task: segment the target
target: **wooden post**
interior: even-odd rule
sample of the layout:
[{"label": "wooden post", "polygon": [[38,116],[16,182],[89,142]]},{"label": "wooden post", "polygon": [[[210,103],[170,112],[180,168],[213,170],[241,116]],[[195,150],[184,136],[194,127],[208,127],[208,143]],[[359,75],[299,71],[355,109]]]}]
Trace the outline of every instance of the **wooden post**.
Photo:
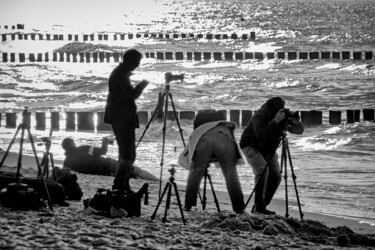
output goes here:
[{"label": "wooden post", "polygon": [[92,112],[77,112],[78,131],[79,130],[85,130],[94,131],[95,127],[94,126],[94,113]]},{"label": "wooden post", "polygon": [[46,113],[44,112],[37,112],[35,113],[36,119],[36,129],[39,130],[45,130],[46,128]]}]

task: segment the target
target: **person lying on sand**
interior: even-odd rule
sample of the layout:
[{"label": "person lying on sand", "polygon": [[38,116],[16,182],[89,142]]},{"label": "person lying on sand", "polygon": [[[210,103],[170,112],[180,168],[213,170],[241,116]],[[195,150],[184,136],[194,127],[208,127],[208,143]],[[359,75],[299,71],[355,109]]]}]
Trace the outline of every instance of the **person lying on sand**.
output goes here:
[{"label": "person lying on sand", "polygon": [[[62,143],[62,147],[65,151],[65,159],[63,164],[63,168],[68,168],[76,172],[86,174],[100,175],[111,176],[115,176],[117,169],[118,164],[116,160],[109,157],[103,157],[108,151],[108,146],[111,140],[107,137],[103,137],[101,148],[89,145],[82,145],[77,147],[73,139],[71,138],[67,138],[63,139]],[[160,180],[155,176],[148,172],[134,165],[134,172],[132,178],[139,178],[154,181]]]}]

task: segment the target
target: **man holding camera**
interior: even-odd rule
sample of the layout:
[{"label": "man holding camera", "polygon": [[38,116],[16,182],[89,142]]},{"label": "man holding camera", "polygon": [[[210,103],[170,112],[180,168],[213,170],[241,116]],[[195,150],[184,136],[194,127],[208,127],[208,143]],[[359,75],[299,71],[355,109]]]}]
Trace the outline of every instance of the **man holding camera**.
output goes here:
[{"label": "man holding camera", "polygon": [[[260,109],[255,112],[243,132],[240,141],[240,147],[250,165],[251,165],[255,176],[255,182],[257,186],[255,193],[254,212],[264,214],[275,214],[275,212],[270,211],[266,208],[270,203],[281,182],[281,178],[280,167],[276,151],[287,131],[294,134],[301,134],[305,131],[303,125],[297,112],[292,112],[285,108],[285,101],[279,97],[273,97],[268,100],[262,105]],[[263,171],[266,166],[267,170]]]},{"label": "man holding camera", "polygon": [[123,61],[111,72],[109,79],[109,90],[107,98],[107,102],[105,112],[104,122],[112,125],[112,128],[115,135],[119,151],[118,166],[112,189],[121,192],[125,192],[132,193],[132,190],[130,189],[129,180],[133,173],[134,169],[133,165],[136,158],[135,129],[139,127],[137,112],[137,107],[135,101],[142,93],[149,83],[145,80],[134,86],[131,84],[130,77],[132,73],[139,65],[143,55],[138,51],[134,49],[130,49],[125,52],[123,56]]}]

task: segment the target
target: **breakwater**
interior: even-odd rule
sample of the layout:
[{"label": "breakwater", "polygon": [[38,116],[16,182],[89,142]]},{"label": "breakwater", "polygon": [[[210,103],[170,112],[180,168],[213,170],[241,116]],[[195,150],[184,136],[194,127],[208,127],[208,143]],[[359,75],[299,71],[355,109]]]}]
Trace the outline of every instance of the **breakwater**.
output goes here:
[{"label": "breakwater", "polygon": [[[53,111],[51,112],[30,112],[32,119],[30,124],[38,130],[52,129],[56,130],[85,131],[111,131],[110,125],[103,123],[104,112],[74,112],[70,111],[64,112]],[[353,110],[337,111],[331,110],[326,112],[315,110],[306,110],[298,111],[302,121],[305,126],[314,126],[321,125],[326,123],[331,124],[352,123],[364,121],[374,122],[375,109],[365,109],[361,110]],[[220,110],[225,116],[227,121],[234,121],[239,127],[244,127],[250,119],[253,113],[253,110]],[[17,128],[18,122],[22,122],[22,117],[21,113],[13,112],[7,112],[5,113],[0,113],[0,126],[4,126],[7,128]],[[177,119],[194,121],[197,112],[193,111],[168,111],[165,118],[172,121]],[[162,121],[163,113],[153,115],[153,111],[139,111],[138,114],[140,124],[145,125],[152,119]]]}]

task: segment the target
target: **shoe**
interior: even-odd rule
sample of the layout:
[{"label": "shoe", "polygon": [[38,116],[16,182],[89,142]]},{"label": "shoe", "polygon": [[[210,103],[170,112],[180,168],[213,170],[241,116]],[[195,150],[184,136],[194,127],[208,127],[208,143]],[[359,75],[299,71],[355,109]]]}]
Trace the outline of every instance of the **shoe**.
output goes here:
[{"label": "shoe", "polygon": [[261,209],[255,209],[254,212],[255,213],[269,215],[275,215],[277,214],[273,211],[268,210],[265,208]]}]

